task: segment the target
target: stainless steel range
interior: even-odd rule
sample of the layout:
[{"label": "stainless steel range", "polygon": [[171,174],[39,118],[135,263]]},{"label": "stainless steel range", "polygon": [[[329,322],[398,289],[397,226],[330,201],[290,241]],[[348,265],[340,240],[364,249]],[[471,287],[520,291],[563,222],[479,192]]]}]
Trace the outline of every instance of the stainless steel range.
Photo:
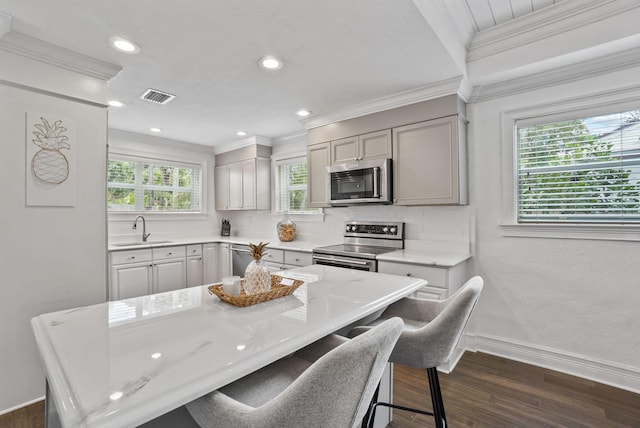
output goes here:
[{"label": "stainless steel range", "polygon": [[376,256],[385,253],[404,248],[404,222],[371,222],[349,221],[345,222],[344,243],[340,244],[315,248],[312,253],[313,264],[318,264],[377,272],[377,263]]}]

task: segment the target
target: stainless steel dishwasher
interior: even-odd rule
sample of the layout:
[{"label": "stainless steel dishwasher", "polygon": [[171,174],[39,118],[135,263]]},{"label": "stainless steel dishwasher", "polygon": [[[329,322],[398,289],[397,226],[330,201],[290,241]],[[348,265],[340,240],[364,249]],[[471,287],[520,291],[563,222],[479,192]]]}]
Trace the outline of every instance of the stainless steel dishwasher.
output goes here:
[{"label": "stainless steel dishwasher", "polygon": [[[232,244],[231,247],[232,265],[233,275],[243,277],[247,266],[253,259],[249,246],[240,244]],[[284,267],[280,264],[273,264],[275,263],[264,261],[265,265],[270,272],[282,271]],[[268,253],[268,249],[265,253]]]},{"label": "stainless steel dishwasher", "polygon": [[248,265],[253,259],[248,245],[231,244],[232,267],[233,275],[244,277],[245,270]]}]

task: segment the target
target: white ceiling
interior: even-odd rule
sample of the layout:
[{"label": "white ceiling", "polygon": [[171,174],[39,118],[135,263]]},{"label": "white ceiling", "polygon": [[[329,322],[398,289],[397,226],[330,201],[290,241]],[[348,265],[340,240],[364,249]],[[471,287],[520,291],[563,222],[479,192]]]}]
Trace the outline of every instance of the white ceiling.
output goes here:
[{"label": "white ceiling", "polygon": [[[211,146],[225,145],[243,139],[234,133],[243,129],[250,136],[273,138],[304,133],[305,127],[294,113],[300,108],[311,109],[314,118],[328,117],[337,112],[437,86],[443,82],[460,81],[468,75],[467,49],[475,49],[474,55],[486,47],[470,45],[473,34],[483,35],[504,24],[541,12],[545,8],[571,4],[557,0],[266,0],[241,1],[233,0],[135,0],[88,1],[84,0],[0,0],[0,11],[10,14],[12,30],[91,57],[121,66],[123,70],[109,82],[108,98],[123,101],[126,107],[109,109],[109,128],[151,135],[149,127],[163,128],[161,137]],[[129,38],[140,45],[142,51],[135,55],[120,53],[109,47],[108,40],[113,35]],[[176,98],[167,105],[158,105],[137,99],[148,87],[175,94]],[[257,60],[267,54],[277,55],[284,60],[284,67],[276,72],[258,68]],[[486,69],[495,63],[488,55],[486,61],[476,61],[474,70]],[[572,0],[576,9],[594,0]]]},{"label": "white ceiling", "polygon": [[472,16],[474,31],[481,31],[506,22],[560,2],[562,0],[462,0],[468,12]]}]

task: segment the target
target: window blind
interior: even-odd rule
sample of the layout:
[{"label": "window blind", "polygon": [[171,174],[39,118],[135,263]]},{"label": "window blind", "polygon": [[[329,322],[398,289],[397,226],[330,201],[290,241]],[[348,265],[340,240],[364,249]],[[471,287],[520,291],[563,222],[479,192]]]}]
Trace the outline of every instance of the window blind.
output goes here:
[{"label": "window blind", "polygon": [[146,211],[169,212],[200,212],[202,197],[202,167],[198,165],[158,160],[130,158],[123,156],[113,156],[109,158],[108,171],[108,183],[107,202],[109,211]]},{"label": "window blind", "polygon": [[524,126],[516,121],[517,147],[517,217],[519,223],[640,223],[640,110],[631,111]]},{"label": "window blind", "polygon": [[307,162],[305,156],[278,161],[275,163],[276,177],[276,209],[278,212],[299,213],[316,213],[318,209],[309,208],[307,204]]}]

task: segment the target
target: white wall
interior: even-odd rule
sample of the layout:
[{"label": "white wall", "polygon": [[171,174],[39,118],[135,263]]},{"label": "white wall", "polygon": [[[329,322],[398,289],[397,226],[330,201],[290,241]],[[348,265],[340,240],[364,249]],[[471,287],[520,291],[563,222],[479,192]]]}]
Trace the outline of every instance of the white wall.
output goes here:
[{"label": "white wall", "polygon": [[[42,398],[45,392],[45,379],[30,324],[31,318],[40,314],[102,302],[106,300],[106,228],[104,176],[105,172],[107,115],[105,107],[61,98],[51,93],[41,93],[28,87],[29,81],[22,81],[6,71],[14,70],[14,58],[20,67],[28,66],[28,78],[42,72],[42,81],[56,80],[50,86],[62,91],[64,96],[96,98],[96,93],[83,93],[73,84],[64,92],[66,82],[75,80],[67,75],[64,79],[58,79],[50,66],[16,57],[0,51],[0,81],[0,127],[2,131],[0,163],[0,180],[3,184],[2,205],[0,212],[0,238],[3,246],[0,261],[0,345],[0,413],[30,401]],[[76,202],[74,207],[41,207],[25,206],[25,141],[27,137],[25,112],[45,113],[74,120],[77,128],[76,137],[72,147],[76,152]],[[89,87],[103,93],[105,83],[94,79]]]},{"label": "white wall", "polygon": [[[503,163],[501,116],[503,112],[538,105],[550,105],[564,100],[638,85],[640,69],[631,69],[589,79],[473,104],[468,109],[470,121],[469,136],[471,159],[471,203],[474,209],[476,241],[474,258],[475,272],[485,278],[485,288],[478,305],[472,330],[477,336],[477,348],[491,352],[640,391],[640,319],[637,314],[640,297],[640,242],[504,237],[499,226],[503,219],[502,179],[512,173]],[[637,86],[620,96],[631,96],[631,91],[640,92]]]}]

